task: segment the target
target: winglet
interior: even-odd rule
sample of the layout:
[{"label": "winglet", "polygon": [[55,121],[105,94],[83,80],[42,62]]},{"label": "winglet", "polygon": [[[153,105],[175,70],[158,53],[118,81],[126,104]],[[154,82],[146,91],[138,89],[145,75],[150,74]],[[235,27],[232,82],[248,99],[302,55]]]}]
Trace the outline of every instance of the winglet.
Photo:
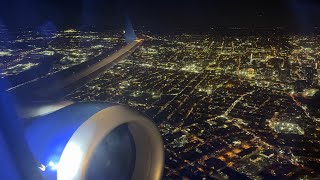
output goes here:
[{"label": "winglet", "polygon": [[125,40],[128,44],[129,43],[137,39],[137,37],[135,33],[131,22],[128,16],[127,18],[126,16],[125,21],[125,34],[124,32]]}]

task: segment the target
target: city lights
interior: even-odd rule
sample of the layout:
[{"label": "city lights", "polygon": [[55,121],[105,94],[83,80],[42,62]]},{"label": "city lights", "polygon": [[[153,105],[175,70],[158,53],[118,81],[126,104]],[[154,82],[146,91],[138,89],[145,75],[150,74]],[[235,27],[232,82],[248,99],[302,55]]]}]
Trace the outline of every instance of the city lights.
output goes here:
[{"label": "city lights", "polygon": [[[304,176],[311,177],[318,173],[320,140],[319,133],[320,112],[312,106],[313,98],[319,95],[320,75],[319,66],[320,37],[316,35],[297,35],[293,34],[279,35],[272,33],[265,37],[258,33],[250,36],[236,34],[228,36],[213,35],[209,33],[196,34],[198,33],[155,34],[142,30],[137,33],[143,40],[142,45],[126,59],[120,62],[100,76],[65,98],[69,100],[82,101],[89,100],[115,102],[132,106],[150,117],[159,127],[165,144],[166,158],[164,177],[172,180],[183,176],[196,179],[227,178],[231,176],[259,179],[266,177],[279,177],[288,178]],[[54,59],[48,69],[49,75],[87,61],[106,52],[111,51],[117,46],[124,44],[121,31],[107,32],[84,32],[77,30],[57,31],[48,48],[38,45],[46,39],[37,38],[36,33],[28,32],[11,43],[25,43],[31,45],[24,49],[0,49],[0,56],[5,57],[0,64],[4,69],[0,76],[17,75],[29,70],[36,70],[50,57]],[[71,178],[76,170],[81,150],[74,144],[66,152],[70,154],[69,159],[58,162],[53,161],[39,168],[44,171],[57,169],[59,177]],[[227,29],[213,28],[216,33],[230,31],[230,34],[246,30],[241,28]],[[39,109],[44,113],[53,109]]]}]

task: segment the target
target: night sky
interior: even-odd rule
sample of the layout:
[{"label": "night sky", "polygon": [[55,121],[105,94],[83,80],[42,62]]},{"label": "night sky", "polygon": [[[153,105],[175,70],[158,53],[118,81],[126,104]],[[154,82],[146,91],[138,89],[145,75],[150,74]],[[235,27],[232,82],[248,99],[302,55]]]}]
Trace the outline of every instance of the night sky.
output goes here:
[{"label": "night sky", "polygon": [[219,1],[211,0],[137,0],[133,1],[127,0],[1,0],[0,13],[0,22],[11,27],[17,27],[29,25],[36,26],[49,22],[51,22],[58,27],[62,27],[73,26],[77,27],[82,26],[94,26],[102,28],[107,27],[120,27],[123,23],[123,17],[128,15],[135,26],[144,26],[153,29],[196,28],[207,28],[217,26],[253,26],[257,27],[272,26],[283,26],[303,31],[320,25],[320,1],[314,0],[258,0],[260,1],[222,0]]}]

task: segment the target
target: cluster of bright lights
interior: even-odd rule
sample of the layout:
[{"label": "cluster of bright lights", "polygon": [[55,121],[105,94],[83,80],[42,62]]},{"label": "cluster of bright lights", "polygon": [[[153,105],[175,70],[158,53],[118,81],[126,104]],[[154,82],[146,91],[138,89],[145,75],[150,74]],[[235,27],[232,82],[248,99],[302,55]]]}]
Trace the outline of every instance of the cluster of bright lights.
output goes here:
[{"label": "cluster of bright lights", "polygon": [[190,65],[188,65],[180,69],[183,71],[191,72],[198,73],[201,71],[201,67],[199,67],[194,64]]}]

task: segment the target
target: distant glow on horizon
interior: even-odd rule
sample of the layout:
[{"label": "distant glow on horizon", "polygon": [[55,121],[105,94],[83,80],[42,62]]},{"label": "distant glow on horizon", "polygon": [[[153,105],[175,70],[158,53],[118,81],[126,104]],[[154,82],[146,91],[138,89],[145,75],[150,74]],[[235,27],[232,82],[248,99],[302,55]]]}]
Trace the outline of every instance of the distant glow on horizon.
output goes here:
[{"label": "distant glow on horizon", "polygon": [[64,31],[66,33],[74,33],[78,31],[74,29],[69,29]]}]

